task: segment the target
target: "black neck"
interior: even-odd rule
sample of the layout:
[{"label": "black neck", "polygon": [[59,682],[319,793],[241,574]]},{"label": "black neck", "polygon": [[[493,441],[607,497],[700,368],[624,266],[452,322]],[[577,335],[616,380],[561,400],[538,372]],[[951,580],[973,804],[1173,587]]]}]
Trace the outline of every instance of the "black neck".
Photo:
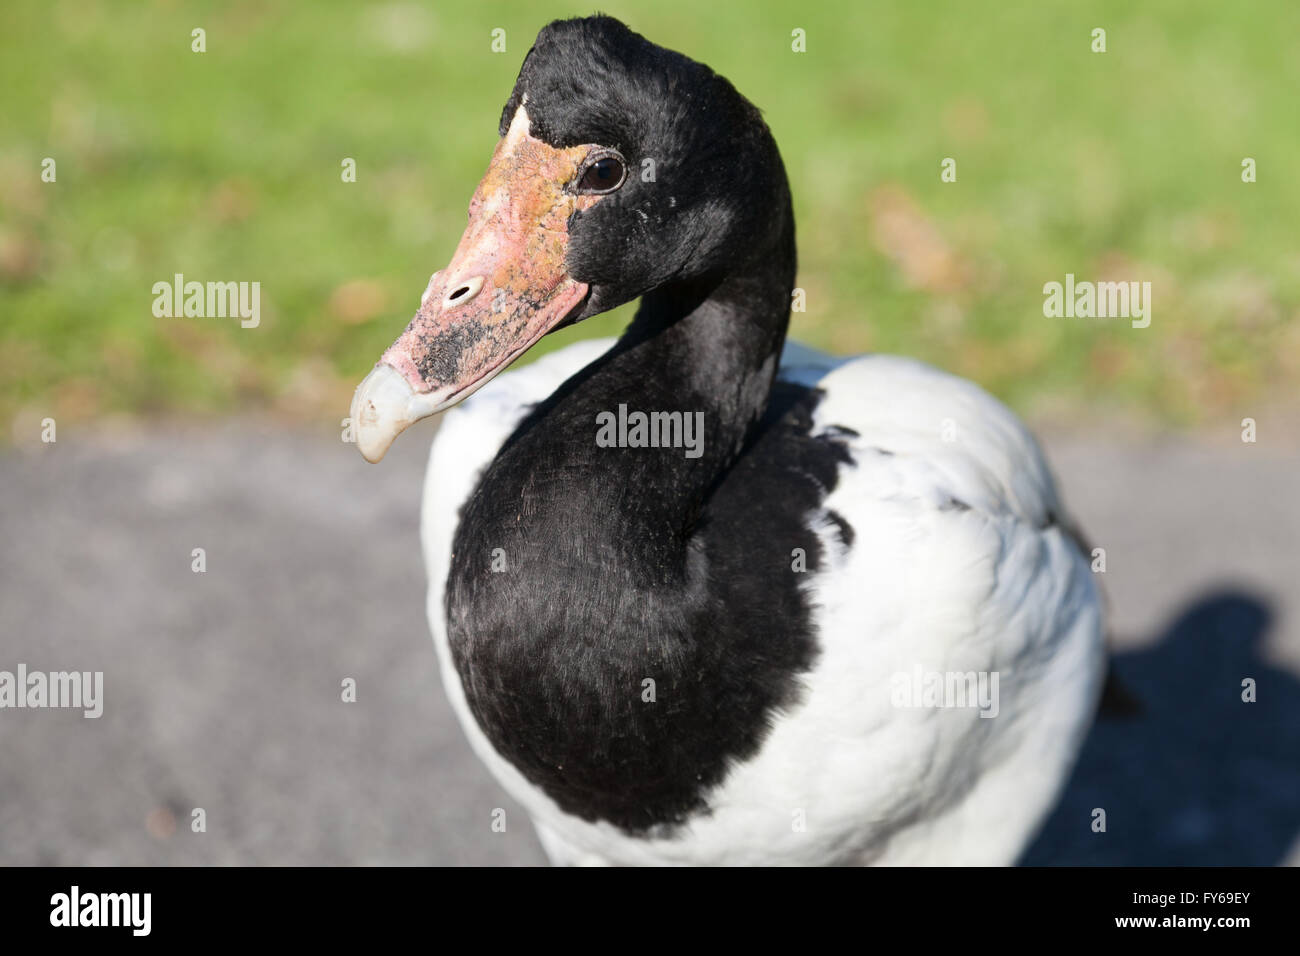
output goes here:
[{"label": "black neck", "polygon": [[[502,451],[485,477],[481,495],[498,496],[514,522],[513,504],[528,483],[519,479],[549,468],[564,475],[564,494],[536,504],[556,520],[566,512],[600,511],[600,522],[581,521],[611,538],[611,548],[640,567],[680,567],[680,556],[699,510],[719,478],[730,467],[766,410],[789,320],[790,295],[795,271],[794,225],[787,200],[769,240],[742,260],[731,274],[669,284],[646,294],[633,322],[611,351],[568,381],[530,415]],[[687,457],[681,448],[603,448],[596,445],[597,417],[601,412],[617,413],[621,404],[631,411],[701,413],[704,431],[699,457]]]},{"label": "black neck", "polygon": [[[789,547],[803,548],[816,560],[818,545],[804,518],[833,480],[833,465],[815,481],[789,464],[803,455],[808,415],[800,428],[773,429],[769,402],[788,322],[794,267],[793,225],[787,201],[769,242],[761,243],[725,277],[664,286],[645,297],[632,325],[612,350],[567,381],[527,416],[487,469],[460,515],[446,597],[449,642],[471,709],[495,747],[571,812],[636,829],[681,819],[733,760],[758,746],[768,713],[796,692],[793,677],[814,654],[805,598],[789,568]],[[598,415],[628,411],[703,413],[704,432],[699,457],[688,457],[680,447],[599,447]],[[650,706],[643,697],[646,678],[656,680],[666,703]],[[750,510],[755,496],[767,499],[761,527]],[[768,535],[776,548],[737,538]],[[746,567],[760,550],[769,566]]]}]

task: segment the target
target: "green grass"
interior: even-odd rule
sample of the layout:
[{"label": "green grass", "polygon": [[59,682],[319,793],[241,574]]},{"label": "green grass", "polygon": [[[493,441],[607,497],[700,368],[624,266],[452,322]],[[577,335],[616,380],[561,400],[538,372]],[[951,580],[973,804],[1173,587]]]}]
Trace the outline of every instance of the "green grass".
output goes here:
[{"label": "green grass", "polygon": [[[973,378],[1022,409],[1101,408],[1179,423],[1210,422],[1284,396],[1300,377],[1300,108],[1300,4],[1278,2],[1006,3],[624,3],[599,4],[655,41],[710,63],[762,108],[781,145],[795,194],[807,311],[793,317],[796,337],[839,352],[892,351],[916,355]],[[111,413],[200,414],[259,411],[323,420],[343,417],[350,389],[410,318],[429,275],[448,259],[463,228],[466,204],[494,146],[496,120],[535,32],[548,20],[593,8],[533,3],[113,3],[8,1],[0,15],[0,419],[33,412],[83,419]],[[1154,321],[1143,331],[1123,321],[1043,318],[1041,286],[1072,271],[1081,279],[1130,278],[1154,283]],[[262,326],[246,331],[235,320],[154,318],[151,286],[178,271],[190,278],[262,282]],[[626,308],[546,341],[548,347],[621,329],[631,313]],[[1107,28],[1108,53],[1090,52],[1090,29]],[[1240,182],[1242,157],[1258,160],[1259,182]],[[940,160],[957,159],[958,182],[940,183]],[[358,182],[340,181],[342,158],[357,159]],[[190,52],[190,30],[206,29],[207,53]],[[790,51],[792,28],[807,30],[807,53]],[[492,28],[506,29],[507,53],[490,51]],[[39,180],[45,156],[57,160],[57,183]]]}]

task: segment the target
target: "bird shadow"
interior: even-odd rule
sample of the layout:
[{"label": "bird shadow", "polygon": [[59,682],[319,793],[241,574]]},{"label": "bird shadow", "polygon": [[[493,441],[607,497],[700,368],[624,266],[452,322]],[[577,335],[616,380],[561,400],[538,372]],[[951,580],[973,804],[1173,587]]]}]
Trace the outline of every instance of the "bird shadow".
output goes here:
[{"label": "bird shadow", "polygon": [[[1153,645],[1113,657],[1117,678],[1140,703],[1137,715],[1097,718],[1059,803],[1019,862],[1023,865],[1115,865],[1119,866],[1200,865],[1276,865],[1285,862],[1300,830],[1300,679],[1263,659],[1263,639],[1273,622],[1273,611],[1257,597],[1228,589],[1203,597],[1180,614]],[[1253,679],[1257,701],[1244,701],[1246,678]],[[1105,831],[1098,829],[1098,810],[1104,811]]]}]

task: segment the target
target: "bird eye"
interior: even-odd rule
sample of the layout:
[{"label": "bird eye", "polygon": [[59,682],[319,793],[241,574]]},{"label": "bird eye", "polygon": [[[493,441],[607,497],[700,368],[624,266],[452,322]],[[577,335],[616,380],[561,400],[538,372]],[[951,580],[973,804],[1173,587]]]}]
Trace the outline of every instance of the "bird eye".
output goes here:
[{"label": "bird eye", "polygon": [[610,192],[622,185],[626,174],[625,166],[620,158],[615,156],[605,156],[588,165],[577,185],[578,192],[586,194],[597,194]]}]

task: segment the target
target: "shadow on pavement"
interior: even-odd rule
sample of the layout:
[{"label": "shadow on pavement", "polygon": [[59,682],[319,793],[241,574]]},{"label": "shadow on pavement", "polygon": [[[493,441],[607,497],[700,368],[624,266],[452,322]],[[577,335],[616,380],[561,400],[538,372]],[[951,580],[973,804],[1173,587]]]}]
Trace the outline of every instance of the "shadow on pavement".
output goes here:
[{"label": "shadow on pavement", "polygon": [[[1134,717],[1098,719],[1060,803],[1022,859],[1025,865],[1274,865],[1284,863],[1300,832],[1300,680],[1263,659],[1263,638],[1275,619],[1272,610],[1256,597],[1236,590],[1223,590],[1196,601],[1172,622],[1157,642],[1144,649],[1116,655],[1114,663],[1120,681],[1140,701],[1141,712]],[[1093,832],[1094,808],[1106,810],[1106,832]],[[1243,702],[1243,680],[1254,679],[1257,702]]]}]

